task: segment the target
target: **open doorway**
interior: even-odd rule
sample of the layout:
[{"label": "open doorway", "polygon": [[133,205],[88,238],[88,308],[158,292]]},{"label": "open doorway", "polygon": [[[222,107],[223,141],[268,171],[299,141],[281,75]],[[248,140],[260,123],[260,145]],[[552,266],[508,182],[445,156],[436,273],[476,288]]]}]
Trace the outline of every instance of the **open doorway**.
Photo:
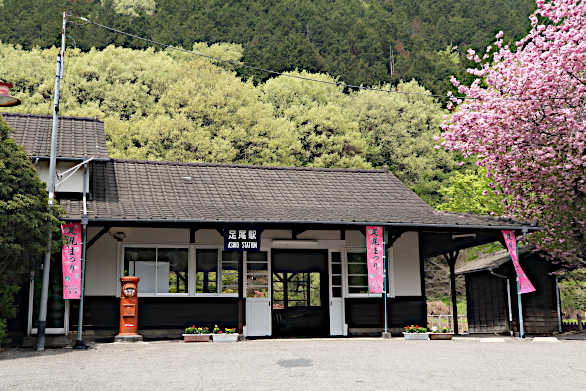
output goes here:
[{"label": "open doorway", "polygon": [[327,251],[283,250],[272,250],[272,331],[274,336],[322,336],[329,335],[329,314],[328,310],[329,294],[327,259]]}]

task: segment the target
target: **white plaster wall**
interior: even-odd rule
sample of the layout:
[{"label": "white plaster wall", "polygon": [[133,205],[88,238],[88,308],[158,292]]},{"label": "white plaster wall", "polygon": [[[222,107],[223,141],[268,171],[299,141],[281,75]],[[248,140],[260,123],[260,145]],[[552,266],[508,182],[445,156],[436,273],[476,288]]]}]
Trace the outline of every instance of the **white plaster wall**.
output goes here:
[{"label": "white plaster wall", "polygon": [[418,296],[422,295],[421,288],[420,263],[419,256],[419,241],[417,232],[406,232],[400,238],[396,240],[393,246],[391,271],[392,279],[392,290],[395,296]]},{"label": "white plaster wall", "polygon": [[299,239],[304,239],[325,240],[339,240],[341,236],[339,230],[309,230],[303,232],[296,237]]},{"label": "white plaster wall", "polygon": [[[86,277],[86,295],[91,296],[114,296],[118,287],[117,265],[118,249],[118,242],[110,235],[106,233],[87,250]],[[88,240],[98,233],[102,227],[88,227]]]},{"label": "white plaster wall", "polygon": [[365,237],[360,230],[347,230],[345,234],[346,243],[346,247],[359,248],[365,248]]},{"label": "white plaster wall", "polygon": [[[118,272],[119,243],[110,233],[122,232],[127,236],[122,243],[131,244],[187,244],[189,241],[189,229],[136,228],[122,227],[112,227],[109,232],[103,235],[93,246],[89,248],[87,253],[86,294],[90,296],[112,296],[117,294],[119,277]],[[101,227],[88,227],[88,240],[101,230]]]},{"label": "white plaster wall", "polygon": [[[81,193],[83,190],[83,167],[80,167],[69,179],[59,186],[55,187],[57,192],[77,192]],[[35,167],[37,170],[39,177],[43,182],[47,183],[49,178],[49,161],[38,161]],[[74,162],[58,161],[56,166],[58,174],[80,163],[81,162]],[[89,192],[89,179],[91,172],[89,168],[86,183],[86,185]],[[56,184],[57,182],[59,179],[56,179]]]},{"label": "white plaster wall", "polygon": [[267,248],[271,246],[271,240],[275,239],[279,239],[288,240],[292,239],[292,230],[272,230],[263,230],[261,234],[261,248]]},{"label": "white plaster wall", "polygon": [[151,228],[138,228],[134,227],[130,228],[124,227],[126,228],[112,228],[109,232],[124,232],[126,236],[123,243],[161,244],[189,244],[189,236],[190,230],[188,229]]},{"label": "white plaster wall", "polygon": [[213,229],[201,229],[196,231],[195,236],[195,244],[204,245],[214,245],[223,246],[224,244],[223,237],[217,230]]}]

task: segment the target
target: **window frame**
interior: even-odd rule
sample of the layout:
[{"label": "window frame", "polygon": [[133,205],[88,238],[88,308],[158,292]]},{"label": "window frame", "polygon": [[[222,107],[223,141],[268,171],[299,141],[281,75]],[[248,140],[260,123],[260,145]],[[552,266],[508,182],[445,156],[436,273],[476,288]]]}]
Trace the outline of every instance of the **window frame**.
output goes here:
[{"label": "window frame", "polygon": [[[155,266],[158,260],[158,248],[184,249],[188,249],[187,276],[188,285],[187,288],[187,292],[183,293],[168,293],[170,292],[162,293],[155,292],[145,293],[140,291],[140,282],[139,280],[138,293],[138,297],[188,297],[191,295],[192,283],[190,274],[191,268],[192,249],[190,245],[186,244],[156,244],[148,243],[150,244],[136,243],[121,243],[120,247],[118,267],[118,275],[123,278],[124,274],[125,250],[127,248],[155,248],[157,256],[156,254]],[[120,292],[121,286],[119,280],[118,285],[117,297],[120,297]],[[157,281],[154,285],[157,286]]]},{"label": "window frame", "polygon": [[[193,292],[192,296],[197,297],[238,297],[238,293],[222,293],[222,255],[224,251],[224,247],[219,245],[193,245],[193,256],[194,272],[189,274],[193,281]],[[217,261],[216,288],[216,293],[196,293],[197,285],[197,253],[198,249],[218,249]],[[244,252],[242,252],[242,261],[244,265],[245,260],[244,256]],[[239,276],[238,281],[240,283],[240,279],[243,276]]]},{"label": "window frame", "polygon": [[[349,273],[349,268],[348,253],[362,253],[366,254],[366,248],[362,247],[345,247],[343,254],[343,274],[344,276],[343,281],[345,297],[354,298],[380,298],[382,294],[376,293],[350,293],[350,276],[362,276],[362,274],[358,275]],[[390,273],[392,270],[392,260],[391,256],[392,252],[392,247],[385,247],[386,257],[386,271],[388,291],[387,292],[387,298],[393,297],[393,284],[388,277],[393,275]],[[369,277],[367,273],[365,277]]]}]

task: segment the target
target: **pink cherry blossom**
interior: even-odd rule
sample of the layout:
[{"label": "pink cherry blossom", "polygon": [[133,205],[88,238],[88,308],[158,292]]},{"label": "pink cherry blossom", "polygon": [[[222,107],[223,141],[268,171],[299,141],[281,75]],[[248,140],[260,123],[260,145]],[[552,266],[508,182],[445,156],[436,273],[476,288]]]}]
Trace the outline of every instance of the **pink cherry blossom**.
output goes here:
[{"label": "pink cherry blossom", "polygon": [[[507,45],[503,46],[502,31],[495,35],[495,43],[487,48],[493,56],[492,64],[485,59],[468,72],[477,77],[468,87],[453,77],[451,82],[466,99],[451,97],[450,108],[455,109],[451,118],[444,119],[442,147],[461,152],[466,157],[475,155],[478,165],[486,168],[495,183],[507,197],[504,201],[510,215],[518,219],[538,224],[546,229],[526,238],[551,255],[566,267],[585,266],[586,170],[586,1],[572,0],[537,0],[537,9],[530,18],[532,28],[529,33],[511,48]],[[468,56],[474,58],[475,52],[469,51]]]}]

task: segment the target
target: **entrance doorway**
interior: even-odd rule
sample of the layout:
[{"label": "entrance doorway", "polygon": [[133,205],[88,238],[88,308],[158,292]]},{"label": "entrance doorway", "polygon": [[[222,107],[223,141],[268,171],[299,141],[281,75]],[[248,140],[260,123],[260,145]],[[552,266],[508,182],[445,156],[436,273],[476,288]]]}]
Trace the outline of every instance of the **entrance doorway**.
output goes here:
[{"label": "entrance doorway", "polygon": [[272,250],[272,331],[274,336],[324,336],[329,335],[329,300],[328,255],[327,250],[320,251],[312,250]]}]

